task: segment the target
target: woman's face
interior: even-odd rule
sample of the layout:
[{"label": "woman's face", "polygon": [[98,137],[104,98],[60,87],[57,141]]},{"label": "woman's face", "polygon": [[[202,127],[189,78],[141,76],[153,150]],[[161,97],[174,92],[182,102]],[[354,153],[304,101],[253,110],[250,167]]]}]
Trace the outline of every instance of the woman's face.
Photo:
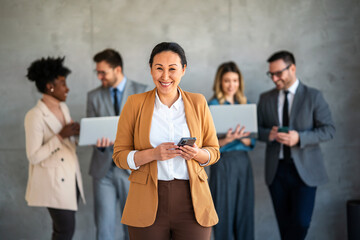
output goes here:
[{"label": "woman's face", "polygon": [[51,86],[54,90],[52,93],[51,90],[49,94],[55,98],[60,101],[66,101],[67,95],[69,91],[69,89],[66,84],[66,78],[63,76],[58,76],[51,85]]},{"label": "woman's face", "polygon": [[151,69],[151,73],[154,83],[157,88],[157,91],[160,96],[172,96],[173,94],[177,94],[177,88],[181,80],[181,79],[185,72],[186,66],[182,67],[181,60],[179,56],[175,53],[171,51],[164,51],[159,53],[154,56],[153,63]]},{"label": "woman's face", "polygon": [[232,97],[234,97],[236,93],[239,88],[239,77],[238,73],[234,72],[228,72],[224,74],[221,81],[221,87],[223,92],[225,96]]}]

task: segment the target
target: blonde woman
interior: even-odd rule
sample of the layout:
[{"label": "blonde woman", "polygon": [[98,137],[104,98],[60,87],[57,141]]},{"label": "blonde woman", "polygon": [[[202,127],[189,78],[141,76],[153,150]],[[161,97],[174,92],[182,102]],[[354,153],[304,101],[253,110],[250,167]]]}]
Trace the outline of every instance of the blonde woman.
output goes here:
[{"label": "blonde woman", "polygon": [[[219,216],[219,221],[218,225],[214,226],[214,233],[215,239],[238,239],[247,240],[254,239],[254,190],[252,169],[250,159],[247,152],[253,149],[255,144],[255,139],[246,138],[250,134],[245,132],[247,126],[242,126],[238,125],[236,129],[229,129],[225,137],[219,139],[221,156],[219,162],[215,165],[211,165],[210,186],[215,206]],[[213,88],[214,92],[213,98],[209,101],[208,105],[246,104],[247,100],[244,94],[244,84],[241,72],[234,62],[227,62],[220,65],[217,71]]]}]

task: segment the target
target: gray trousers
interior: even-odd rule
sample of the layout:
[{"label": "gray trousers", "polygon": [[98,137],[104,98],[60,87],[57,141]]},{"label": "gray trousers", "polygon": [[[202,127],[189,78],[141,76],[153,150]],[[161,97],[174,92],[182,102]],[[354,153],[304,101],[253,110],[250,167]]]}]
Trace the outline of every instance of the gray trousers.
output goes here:
[{"label": "gray trousers", "polygon": [[[126,225],[120,224],[122,213],[126,200],[129,187],[129,180],[128,182],[129,173],[125,170],[112,165],[106,175],[100,179],[93,178],[94,204],[95,215],[96,231],[96,240],[113,240],[118,239],[125,240],[129,240],[128,230]],[[120,218],[117,218],[117,205],[120,209]]]},{"label": "gray trousers", "polygon": [[213,227],[215,240],[254,240],[254,186],[252,169],[250,159],[246,151],[232,151],[228,152],[222,153],[219,161],[210,167],[210,178],[209,183],[216,210],[219,217],[219,223]]}]

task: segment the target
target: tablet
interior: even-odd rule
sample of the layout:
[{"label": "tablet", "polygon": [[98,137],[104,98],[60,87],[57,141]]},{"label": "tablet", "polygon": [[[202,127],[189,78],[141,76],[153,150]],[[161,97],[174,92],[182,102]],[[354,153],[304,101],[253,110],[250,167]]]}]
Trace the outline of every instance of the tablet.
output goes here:
[{"label": "tablet", "polygon": [[80,122],[79,146],[90,145],[96,145],[96,143],[99,138],[106,137],[110,139],[110,141],[115,141],[119,116],[111,116],[109,117],[104,117],[82,118]]},{"label": "tablet", "polygon": [[224,137],[229,129],[231,128],[235,130],[238,124],[245,127],[245,132],[249,132],[251,133],[249,137],[253,138],[257,138],[258,132],[257,117],[257,113],[256,104],[235,104],[231,105],[213,105],[209,106],[213,119],[218,136],[219,137]]}]

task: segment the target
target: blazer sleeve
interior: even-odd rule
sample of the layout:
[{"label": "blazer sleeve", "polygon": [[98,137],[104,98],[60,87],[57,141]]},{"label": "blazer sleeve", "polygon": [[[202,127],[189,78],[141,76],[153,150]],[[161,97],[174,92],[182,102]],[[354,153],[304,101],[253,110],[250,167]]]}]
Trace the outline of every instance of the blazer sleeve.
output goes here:
[{"label": "blazer sleeve", "polygon": [[203,141],[202,148],[207,150],[210,154],[210,160],[207,165],[203,165],[201,166],[206,166],[211,165],[215,163],[219,160],[220,156],[219,145],[215,127],[213,121],[212,116],[204,96],[202,96],[203,116],[201,116],[203,119],[202,129],[203,137]]},{"label": "blazer sleeve", "polygon": [[95,108],[93,104],[92,97],[91,93],[88,93],[87,96],[87,101],[86,116],[89,117],[96,117],[96,113]]},{"label": "blazer sleeve", "polygon": [[300,144],[300,148],[304,148],[310,145],[317,144],[321,142],[327,141],[333,138],[335,134],[335,127],[331,115],[330,109],[321,92],[318,90],[314,98],[314,103],[313,116],[312,114],[314,124],[312,129],[304,131],[299,131]]},{"label": "blazer sleeve", "polygon": [[31,111],[26,115],[24,124],[25,128],[26,150],[27,158],[31,164],[35,165],[46,159],[61,148],[62,144],[58,137],[54,134],[48,141],[44,143],[44,129],[45,125],[41,118],[41,113],[35,111]]},{"label": "blazer sleeve", "polygon": [[133,96],[129,96],[122,110],[118,123],[117,132],[115,141],[114,145],[113,160],[118,167],[124,169],[130,169],[127,162],[127,157],[130,152],[134,150],[134,132],[136,116],[135,116],[138,109],[134,106],[133,101]]},{"label": "blazer sleeve", "polygon": [[270,141],[268,139],[271,129],[266,127],[265,124],[266,119],[264,115],[266,111],[265,106],[264,96],[262,95],[261,95],[259,100],[257,108],[258,124],[258,140],[265,142],[266,142]]}]

